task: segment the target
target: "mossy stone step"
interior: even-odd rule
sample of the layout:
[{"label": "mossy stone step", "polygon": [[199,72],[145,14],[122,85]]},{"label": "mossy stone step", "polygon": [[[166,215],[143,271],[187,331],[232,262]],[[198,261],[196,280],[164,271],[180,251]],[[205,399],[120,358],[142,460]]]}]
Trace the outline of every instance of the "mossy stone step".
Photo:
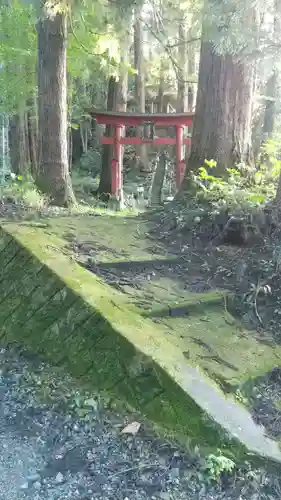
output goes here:
[{"label": "mossy stone step", "polygon": [[[49,240],[42,228],[4,223],[0,235],[0,266],[2,279],[10,289],[8,293],[1,289],[0,309],[2,341],[24,343],[31,351],[43,353],[49,361],[59,363],[72,373],[101,390],[107,389],[114,397],[124,399],[157,424],[172,432],[180,440],[216,452],[218,447],[225,453],[230,451],[239,459],[251,454],[281,462],[281,454],[278,443],[267,437],[263,428],[255,424],[247,409],[230,397],[226,397],[214,383],[198,369],[188,363],[180,349],[168,340],[160,326],[141,316],[138,309],[126,303],[124,296],[84,269],[68,257],[48,246]],[[62,242],[59,238],[51,240],[57,248],[61,248]],[[19,272],[19,259],[24,263],[25,273]],[[8,285],[8,275],[13,286]]]},{"label": "mossy stone step", "polygon": [[190,297],[186,300],[183,299],[172,304],[168,304],[164,307],[154,307],[143,312],[143,316],[152,318],[171,317],[178,317],[187,316],[195,313],[204,312],[204,308],[209,307],[223,306],[225,298],[225,293],[221,291],[211,291],[213,292],[199,293],[189,293]]}]

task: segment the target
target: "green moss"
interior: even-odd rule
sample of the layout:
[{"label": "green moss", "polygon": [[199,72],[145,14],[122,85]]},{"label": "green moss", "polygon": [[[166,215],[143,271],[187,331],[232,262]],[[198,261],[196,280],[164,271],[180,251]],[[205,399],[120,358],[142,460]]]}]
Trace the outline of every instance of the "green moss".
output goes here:
[{"label": "green moss", "polygon": [[[9,225],[12,231],[24,238],[24,243],[31,247],[30,242],[36,241],[35,253],[51,268],[59,271],[65,284],[77,293],[88,297],[89,305],[106,312],[110,321],[112,316],[118,324],[120,316],[119,305],[126,307],[126,317],[129,324],[129,308],[133,315],[133,329],[143,330],[143,323],[141,317],[136,321],[134,303],[141,303],[144,293],[151,310],[144,312],[149,316],[159,313],[161,307],[186,305],[191,312],[188,317],[159,318],[161,330],[165,332],[166,338],[183,351],[193,365],[199,366],[215,379],[220,378],[233,385],[245,380],[249,377],[264,373],[281,361],[281,348],[263,344],[242,328],[226,311],[224,307],[216,306],[224,299],[221,291],[201,294],[194,294],[182,289],[177,282],[167,278],[162,278],[146,282],[143,290],[137,294],[134,288],[127,287],[126,294],[121,295],[114,290],[104,286],[101,280],[96,279],[95,284],[97,291],[94,302],[86,287],[92,287],[92,276],[77,269],[75,276],[67,269],[63,270],[65,264],[59,259],[59,253],[66,243],[60,236],[71,228],[74,235],[89,243],[98,242],[102,250],[98,249],[99,259],[124,260],[123,252],[130,256],[130,260],[155,257],[149,251],[150,241],[143,238],[148,227],[143,223],[137,224],[135,218],[131,217],[122,218],[117,216],[112,224],[112,217],[103,216],[99,217],[80,217],[49,220],[47,228],[30,225]],[[122,241],[123,249],[117,251],[117,238]],[[55,251],[49,252],[46,246],[46,231],[48,235],[48,246]],[[112,251],[109,256],[103,248]],[[15,252],[19,249],[12,243]],[[164,252],[159,245],[159,254]],[[196,308],[199,314],[195,315]],[[8,250],[3,254],[8,255]],[[149,355],[153,355],[150,349]]]},{"label": "green moss", "polygon": [[216,311],[221,312],[221,307],[224,301],[224,292],[218,292],[214,291],[211,293],[206,293],[190,294],[189,300],[179,300],[175,303],[169,302],[169,304],[163,307],[154,307],[150,309],[145,311],[143,314],[144,317],[149,317],[153,318],[160,317],[177,317],[177,311],[179,311],[180,315],[183,316],[198,314],[205,314],[206,308],[210,308],[214,309],[214,307],[219,306]]},{"label": "green moss", "polygon": [[221,378],[227,383],[235,386],[251,377],[263,374],[281,363],[281,347],[269,345],[260,341],[253,333],[245,330],[237,320],[229,324],[229,316],[225,314],[223,310],[208,308],[203,315],[193,315],[183,318],[163,318],[161,324],[164,330],[173,341],[188,357],[190,363],[199,366],[215,379]]},{"label": "green moss", "polygon": [[[3,283],[8,287],[1,291],[0,316],[3,320],[2,333],[6,340],[22,342],[34,351],[42,353],[51,361],[66,367],[70,372],[100,389],[109,391],[118,398],[122,398],[156,422],[168,429],[172,429],[178,437],[185,436],[208,449],[230,445],[234,447],[237,457],[245,451],[243,446],[222,431],[200,407],[200,398],[204,409],[204,402],[199,391],[196,404],[184,388],[190,384],[194,376],[188,371],[186,360],[182,353],[183,348],[176,345],[175,339],[168,341],[169,331],[180,323],[156,325],[141,316],[134,304],[128,305],[126,296],[114,290],[61,253],[62,240],[53,234],[51,239],[46,237],[44,228],[13,224],[4,225],[0,238],[1,244],[5,241],[0,252],[0,265]],[[182,327],[189,338],[188,345],[195,345],[194,338],[202,339],[202,332],[212,338],[212,345],[220,347],[218,327],[219,323],[213,318],[215,323],[210,330],[212,314],[221,317],[214,310],[205,325],[202,317],[192,316]],[[226,334],[225,350],[229,341],[226,337],[237,333],[233,324]],[[240,348],[237,335],[230,348]],[[13,249],[12,258],[7,261],[8,245]],[[226,332],[225,323],[221,322],[220,333]],[[212,383],[204,378],[205,391]],[[244,343],[242,348],[250,350],[251,344]],[[21,268],[18,259],[24,263],[25,273]],[[197,365],[196,359],[192,354],[191,361]],[[223,395],[218,392],[216,397],[223,399]]]}]

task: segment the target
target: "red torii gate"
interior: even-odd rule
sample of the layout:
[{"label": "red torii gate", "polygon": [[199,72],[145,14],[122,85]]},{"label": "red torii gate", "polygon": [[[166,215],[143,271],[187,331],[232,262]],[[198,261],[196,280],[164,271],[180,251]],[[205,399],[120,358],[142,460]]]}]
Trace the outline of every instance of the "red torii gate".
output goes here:
[{"label": "red torii gate", "polygon": [[[121,158],[121,145],[132,144],[171,145],[176,145],[176,186],[179,188],[183,179],[185,170],[185,164],[182,153],[182,146],[187,145],[191,143],[191,138],[183,138],[183,130],[185,126],[192,126],[194,113],[147,114],[143,113],[139,114],[122,112],[100,112],[93,110],[87,110],[91,117],[97,120],[97,124],[112,125],[114,131],[111,137],[101,136],[101,144],[114,144],[114,156],[112,162],[112,196],[120,196],[123,185]],[[172,138],[168,137],[164,138],[156,137],[152,139],[136,137],[124,137],[123,134],[124,127],[129,126],[138,126],[152,124],[156,126],[166,127],[175,126],[176,130],[176,137]]]}]

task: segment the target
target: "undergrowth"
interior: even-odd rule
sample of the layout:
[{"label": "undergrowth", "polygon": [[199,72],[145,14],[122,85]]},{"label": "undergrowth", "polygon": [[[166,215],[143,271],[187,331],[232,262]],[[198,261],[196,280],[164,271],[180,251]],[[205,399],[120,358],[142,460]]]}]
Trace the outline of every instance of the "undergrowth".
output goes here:
[{"label": "undergrowth", "polygon": [[95,186],[95,181],[91,177],[87,177],[76,171],[72,177],[72,181],[77,203],[72,207],[68,209],[59,207],[50,207],[48,197],[39,191],[31,175],[18,176],[12,173],[10,178],[4,185],[0,186],[0,201],[4,205],[11,208],[12,212],[19,210],[26,211],[32,214],[37,212],[51,215],[54,214],[91,214],[91,213],[100,214],[106,213],[107,215],[124,216],[136,215],[138,211],[129,207],[126,208],[121,211],[108,209],[106,204],[99,199],[89,195],[89,190]]},{"label": "undergrowth", "polygon": [[266,163],[258,163],[257,165],[249,166],[243,163],[236,165],[235,168],[226,168],[226,176],[218,176],[216,172],[217,163],[213,160],[206,159],[203,165],[193,177],[193,181],[196,186],[196,202],[203,206],[207,205],[215,211],[219,212],[226,208],[233,213],[238,212],[240,213],[249,212],[254,209],[263,207],[274,199],[277,185],[281,169],[281,153],[280,138],[276,137],[263,145],[261,157],[266,160]]},{"label": "undergrowth", "polygon": [[37,209],[41,209],[47,205],[48,201],[47,197],[42,195],[36,187],[33,179],[31,175],[19,176],[14,175],[16,174],[11,174],[10,180],[4,185],[0,186],[0,197],[3,202],[8,202],[16,204],[21,203],[31,208]]},{"label": "undergrowth", "polygon": [[[195,214],[195,223],[201,223],[204,215],[212,216],[227,210],[231,214],[248,214],[257,209],[261,209],[270,203],[274,198],[281,169],[281,142],[278,136],[263,145],[261,155],[262,161],[252,167],[242,163],[237,165],[233,168],[227,168],[224,176],[218,175],[215,161],[211,159],[206,159],[203,166],[191,177],[195,188],[195,196],[185,196],[188,210],[194,210],[201,213]],[[42,209],[48,205],[48,198],[39,192],[31,175],[19,176],[12,175],[10,181],[0,188],[0,198],[5,201],[23,204],[34,209]],[[93,177],[88,171],[75,169],[72,173],[72,181],[78,204],[73,208],[84,213],[95,208],[103,210],[108,207],[100,200],[93,197],[91,193],[98,183],[98,177]]]}]

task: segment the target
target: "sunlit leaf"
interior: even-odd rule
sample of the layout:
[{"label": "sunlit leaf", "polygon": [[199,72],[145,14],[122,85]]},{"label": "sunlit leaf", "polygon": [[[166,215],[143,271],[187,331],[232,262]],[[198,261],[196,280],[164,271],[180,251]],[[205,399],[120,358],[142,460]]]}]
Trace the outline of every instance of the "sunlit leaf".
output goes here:
[{"label": "sunlit leaf", "polygon": [[137,434],[141,426],[140,422],[134,421],[130,423],[122,429],[121,434],[130,434],[134,435]]},{"label": "sunlit leaf", "polygon": [[98,409],[98,402],[93,398],[89,398],[84,401],[85,406],[87,406],[92,408],[96,410]]}]

